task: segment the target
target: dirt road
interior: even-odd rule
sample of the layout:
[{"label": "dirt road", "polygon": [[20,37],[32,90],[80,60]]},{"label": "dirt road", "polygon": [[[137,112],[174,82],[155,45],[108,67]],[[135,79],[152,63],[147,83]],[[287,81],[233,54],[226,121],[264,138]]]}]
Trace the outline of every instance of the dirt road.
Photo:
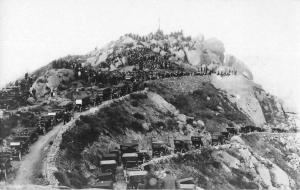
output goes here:
[{"label": "dirt road", "polygon": [[15,178],[14,184],[31,184],[32,182],[32,178],[38,162],[41,160],[42,153],[44,148],[48,146],[49,142],[54,139],[56,135],[62,126],[62,122],[61,124],[56,125],[53,129],[46,134],[42,136],[39,137],[38,141],[33,144],[30,148],[29,152],[20,163],[20,167],[17,173],[16,180]]}]

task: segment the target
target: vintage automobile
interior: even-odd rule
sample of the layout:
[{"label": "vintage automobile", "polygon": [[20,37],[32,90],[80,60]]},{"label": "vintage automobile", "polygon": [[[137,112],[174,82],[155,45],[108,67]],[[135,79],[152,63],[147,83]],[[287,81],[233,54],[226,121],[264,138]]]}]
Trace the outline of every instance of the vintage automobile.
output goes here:
[{"label": "vintage automobile", "polygon": [[138,189],[138,185],[144,183],[145,176],[147,175],[147,171],[128,171],[126,172],[126,176],[127,188],[130,189]]},{"label": "vintage automobile", "polygon": [[178,182],[180,187],[179,188],[183,190],[195,190],[196,188],[196,186],[193,178],[191,177],[187,178],[185,178],[178,180]]},{"label": "vintage automobile", "polygon": [[100,94],[102,94],[103,100],[104,101],[106,101],[112,99],[112,89],[108,87],[104,88],[101,88],[99,91]]},{"label": "vintage automobile", "polygon": [[245,126],[240,128],[240,132],[243,133],[247,133],[254,132],[258,130],[258,129],[259,128],[252,125],[247,125]]},{"label": "vintage automobile", "polygon": [[134,77],[133,73],[127,72],[125,75],[125,81],[132,82],[134,81]]},{"label": "vintage automobile", "polygon": [[3,119],[7,119],[11,117],[12,115],[13,114],[5,109],[0,109],[0,120]]},{"label": "vintage automobile", "polygon": [[178,152],[184,153],[185,152],[189,151],[191,148],[191,140],[177,140],[179,139],[175,140],[174,139],[175,153]]},{"label": "vintage automobile", "polygon": [[133,82],[133,92],[137,91],[144,90],[146,86],[144,82]]},{"label": "vintage automobile", "polygon": [[55,115],[50,115],[52,114],[48,115],[49,114],[40,116],[39,120],[38,121],[38,126],[41,133],[44,134],[48,131],[50,131],[53,127],[54,123],[55,123],[53,119],[54,119]]},{"label": "vintage automobile", "polygon": [[39,136],[39,131],[38,127],[33,127],[29,128],[24,128],[24,131],[19,135],[26,136],[28,137],[31,144],[37,141]]},{"label": "vintage automobile", "polygon": [[116,168],[117,168],[117,164],[116,160],[104,160],[100,161],[100,168],[102,173],[110,173],[110,172],[114,174],[115,174]]},{"label": "vintage automobile", "polygon": [[212,145],[215,145],[224,144],[224,136],[223,138],[222,134],[218,133],[214,133],[211,135],[212,139]]},{"label": "vintage automobile", "polygon": [[9,147],[10,145],[13,160],[16,160],[21,161],[22,157],[22,155],[24,155],[27,151],[28,153],[29,147],[29,143],[27,142],[25,142],[16,138],[14,140],[10,142]]},{"label": "vintage automobile", "polygon": [[193,147],[197,149],[201,147],[202,145],[203,147],[203,142],[201,137],[199,136],[193,136],[192,135],[191,140]]},{"label": "vintage automobile", "polygon": [[234,135],[237,135],[238,132],[236,128],[232,127],[227,127],[226,129],[228,133],[229,131],[230,137]]},{"label": "vintage automobile", "polygon": [[287,132],[287,130],[282,128],[272,128],[271,131],[272,129],[272,133],[283,133]]},{"label": "vintage automobile", "polygon": [[103,92],[102,91],[98,93],[95,97],[94,101],[94,105],[100,105],[103,101]]},{"label": "vintage automobile", "polygon": [[76,99],[75,102],[75,111],[77,111],[81,112],[88,109],[90,105],[92,105],[90,98],[90,96],[84,96],[84,97]]},{"label": "vintage automobile", "polygon": [[65,101],[59,104],[60,108],[58,109],[65,111],[72,111],[74,109],[74,105],[72,101]]},{"label": "vintage automobile", "polygon": [[138,166],[138,154],[136,153],[124,153],[122,156],[122,162],[125,168],[128,169],[136,169]]},{"label": "vintage automobile", "polygon": [[121,84],[113,86],[112,91],[112,97],[113,99],[121,97],[121,94],[123,86],[124,85]]},{"label": "vintage automobile", "polygon": [[99,181],[95,184],[91,186],[93,187],[90,188],[103,189],[113,189],[113,181],[109,180],[107,181]]},{"label": "vintage automobile", "polygon": [[102,160],[113,160],[117,161],[118,159],[118,155],[113,153],[108,153],[110,154],[103,154]]},{"label": "vintage automobile", "polygon": [[113,172],[107,172],[105,173],[101,173],[97,175],[97,179],[100,181],[115,181],[115,176]]},{"label": "vintage automobile", "polygon": [[11,162],[12,157],[11,152],[0,152],[0,181],[2,180],[6,181],[7,180],[7,176],[11,171],[12,167]]},{"label": "vintage automobile", "polygon": [[56,122],[61,122],[63,119],[64,109],[62,108],[55,108],[57,109],[53,109],[47,114],[49,115],[53,115],[54,117],[55,122],[58,123]]},{"label": "vintage automobile", "polygon": [[119,149],[117,149],[109,151],[109,154],[115,154],[116,156],[116,160],[119,166],[120,162],[120,153]]},{"label": "vintage automobile", "polygon": [[145,162],[149,161],[151,159],[149,153],[148,155],[148,151],[146,150],[141,150],[137,153],[138,155],[138,162],[139,164],[143,164]]},{"label": "vintage automobile", "polygon": [[152,144],[152,156],[155,157],[159,157],[167,154],[167,151],[165,142],[161,141],[153,141]]},{"label": "vintage automobile", "polygon": [[224,140],[229,140],[230,136],[230,133],[226,131],[222,131],[224,132],[221,132],[221,134],[224,138]]},{"label": "vintage automobile", "polygon": [[128,153],[134,153],[138,152],[138,143],[133,143],[133,142],[131,143],[125,143],[120,145],[121,154]]}]

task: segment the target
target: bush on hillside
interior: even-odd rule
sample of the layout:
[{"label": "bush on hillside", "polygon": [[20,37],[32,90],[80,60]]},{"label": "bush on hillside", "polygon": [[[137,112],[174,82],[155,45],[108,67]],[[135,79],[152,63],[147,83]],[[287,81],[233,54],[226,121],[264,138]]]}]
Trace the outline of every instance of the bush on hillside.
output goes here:
[{"label": "bush on hillside", "polygon": [[131,94],[130,93],[130,98],[133,99],[138,100],[142,99],[146,99],[147,98],[147,94],[135,93]]},{"label": "bush on hillside", "polygon": [[139,113],[134,113],[133,116],[137,119],[144,120],[145,118],[145,116]]},{"label": "bush on hillside", "polygon": [[134,100],[130,102],[132,106],[136,107],[140,106],[139,105],[138,101]]}]

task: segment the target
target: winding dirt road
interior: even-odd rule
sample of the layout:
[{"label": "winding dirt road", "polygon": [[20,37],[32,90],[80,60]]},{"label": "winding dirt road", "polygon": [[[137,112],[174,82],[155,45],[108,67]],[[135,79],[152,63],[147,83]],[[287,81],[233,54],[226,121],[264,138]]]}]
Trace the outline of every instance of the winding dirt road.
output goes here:
[{"label": "winding dirt road", "polygon": [[54,139],[57,134],[62,126],[62,122],[61,124],[56,125],[53,129],[43,136],[39,137],[38,141],[31,145],[30,150],[28,154],[24,156],[24,158],[21,162],[20,167],[17,173],[16,180],[15,178],[14,184],[32,184],[32,179],[35,172],[34,172],[38,163],[42,158],[42,154],[43,150],[47,145],[48,147],[49,142]]},{"label": "winding dirt road", "polygon": [[[73,118],[65,126],[61,123],[53,127],[53,129],[43,136],[39,137],[38,141],[31,145],[29,153],[26,155],[24,157],[20,164],[20,166],[13,184],[21,185],[28,184],[33,184],[33,181],[40,163],[43,157],[49,157],[49,152],[57,153],[57,147],[54,147],[54,144],[60,144],[58,136],[61,136],[63,132],[67,129],[82,115],[86,115],[95,113],[98,110],[106,106],[108,106],[113,102],[118,101],[124,98],[130,96],[127,95],[114,100],[109,100],[104,102],[100,105],[91,108],[83,112],[79,113],[75,113]],[[42,155],[46,148],[49,148],[47,155]],[[49,146],[49,141],[54,141],[53,145]],[[45,176],[48,179],[54,176]],[[42,168],[44,169],[48,170],[50,168]]]}]

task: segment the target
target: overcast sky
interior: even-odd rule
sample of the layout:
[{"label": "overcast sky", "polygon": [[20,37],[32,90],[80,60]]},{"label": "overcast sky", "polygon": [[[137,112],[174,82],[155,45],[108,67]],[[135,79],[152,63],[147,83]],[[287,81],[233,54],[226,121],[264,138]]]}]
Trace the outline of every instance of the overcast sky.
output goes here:
[{"label": "overcast sky", "polygon": [[185,34],[195,36],[202,33],[206,37],[216,37],[224,42],[227,53],[234,54],[246,63],[254,73],[254,80],[263,85],[265,89],[282,98],[292,105],[300,105],[296,98],[300,96],[299,82],[300,40],[300,1],[296,0],[206,0],[111,0],[104,1],[96,0],[0,0],[0,86],[22,75],[27,71],[32,71],[48,63],[53,59],[70,54],[83,54],[112,40],[116,39],[121,35],[129,32],[142,34],[157,31],[159,17],[164,33],[183,29]]}]

